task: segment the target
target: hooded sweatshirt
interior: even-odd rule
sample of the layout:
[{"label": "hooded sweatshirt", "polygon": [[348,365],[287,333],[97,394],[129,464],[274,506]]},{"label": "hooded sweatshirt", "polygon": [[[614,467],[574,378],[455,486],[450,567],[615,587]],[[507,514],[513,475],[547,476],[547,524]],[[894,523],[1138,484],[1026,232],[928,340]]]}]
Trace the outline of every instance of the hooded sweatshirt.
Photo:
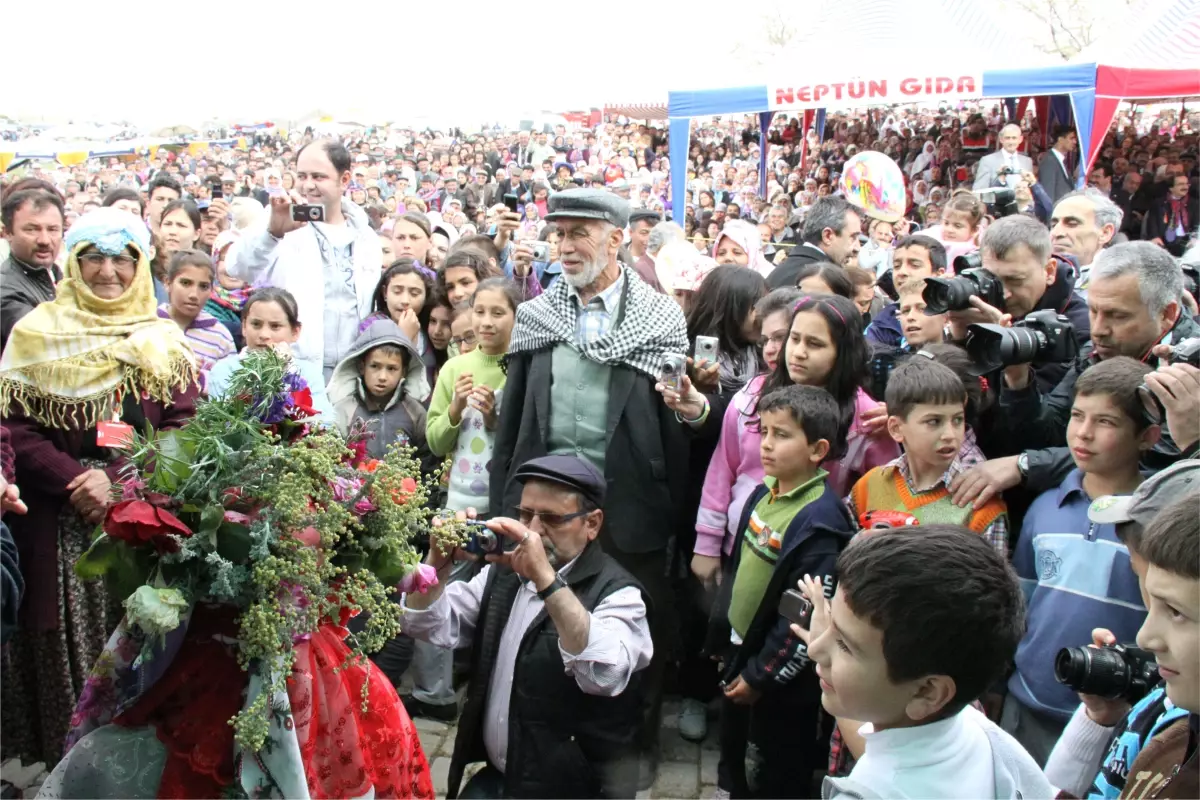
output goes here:
[{"label": "hooded sweatshirt", "polygon": [[826,778],[822,788],[822,798],[915,798],[1053,798],[1057,793],[1036,763],[1013,738],[969,705],[954,716],[925,725],[876,731],[869,723],[859,730],[865,738],[865,752],[847,778]]},{"label": "hooded sweatshirt", "polygon": [[[373,458],[382,458],[392,443],[404,439],[416,448],[424,471],[433,466],[425,435],[426,413],[418,398],[428,394],[424,365],[414,344],[391,319],[379,319],[359,334],[348,354],[335,366],[328,385],[329,399],[335,409],[339,431],[345,436],[357,420],[365,423],[370,434],[367,445],[367,454]],[[405,376],[397,385],[391,397],[381,410],[373,411],[368,408],[366,389],[362,381],[359,357],[382,345],[397,345],[407,353]]]}]

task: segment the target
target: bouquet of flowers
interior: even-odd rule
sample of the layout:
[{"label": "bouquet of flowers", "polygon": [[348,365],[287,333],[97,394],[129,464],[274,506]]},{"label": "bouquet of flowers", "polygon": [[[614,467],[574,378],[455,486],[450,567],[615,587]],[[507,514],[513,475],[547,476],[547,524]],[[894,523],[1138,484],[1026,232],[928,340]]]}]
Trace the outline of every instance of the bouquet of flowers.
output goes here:
[{"label": "bouquet of flowers", "polygon": [[367,621],[358,633],[347,633],[348,660],[360,664],[399,632],[399,607],[388,598],[401,583],[418,590],[429,581],[412,541],[429,530],[428,492],[410,448],[394,445],[383,460],[367,459],[364,433],[356,430],[347,443],[334,431],[315,425],[311,394],[303,380],[289,371],[287,358],[271,350],[248,352],[224,399],[199,402],[195,417],[182,429],[135,437],[129,449],[129,465],[120,482],[121,500],[110,507],[99,534],[75,567],[82,577],[104,576],[115,595],[124,598],[125,628],[141,637],[134,668],[169,652],[168,639],[186,624],[197,603],[230,605],[236,612],[238,663],[261,687],[233,719],[236,744],[253,752],[265,746],[274,713],[272,698],[286,690],[298,643],[307,641],[323,625],[345,626],[351,617],[365,611]]}]

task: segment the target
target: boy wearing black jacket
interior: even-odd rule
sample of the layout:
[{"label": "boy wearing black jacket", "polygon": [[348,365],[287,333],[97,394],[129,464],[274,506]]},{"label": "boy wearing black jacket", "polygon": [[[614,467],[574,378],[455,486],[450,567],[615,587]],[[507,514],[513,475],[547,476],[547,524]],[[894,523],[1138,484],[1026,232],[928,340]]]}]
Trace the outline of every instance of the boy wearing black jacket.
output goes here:
[{"label": "boy wearing black jacket", "polygon": [[765,395],[758,406],[762,432],[761,454],[766,478],[747,502],[740,528],[744,532],[733,553],[715,612],[732,650],[724,660],[719,788],[736,798],[751,796],[745,771],[746,743],[751,729],[762,760],[754,793],[760,797],[808,797],[813,769],[824,761],[829,733],[819,732],[820,689],[803,643],[789,631],[789,620],[779,613],[780,599],[805,574],[823,577],[832,591],[834,562],[856,529],[840,498],[829,489],[821,462],[835,457],[845,440],[839,436],[839,412],[835,399],[821,388],[795,385]]}]

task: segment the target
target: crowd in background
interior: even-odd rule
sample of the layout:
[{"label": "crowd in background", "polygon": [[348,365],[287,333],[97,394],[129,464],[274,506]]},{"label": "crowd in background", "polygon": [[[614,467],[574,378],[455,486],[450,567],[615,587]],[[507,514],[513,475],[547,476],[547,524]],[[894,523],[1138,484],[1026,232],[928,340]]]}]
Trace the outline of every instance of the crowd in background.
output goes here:
[{"label": "crowd in background", "polygon": [[[88,394],[90,375],[35,370],[60,351],[83,352],[106,336],[118,359],[155,358],[135,329],[149,316],[176,324],[199,369],[200,385],[169,402],[126,395],[113,417],[157,429],[183,423],[198,395],[221,396],[246,349],[284,346],[311,387],[324,423],[345,432],[362,423],[376,431],[373,449],[402,439],[415,447],[428,475],[442,475],[441,508],[481,517],[515,513],[512,470],[529,457],[571,448],[608,478],[601,544],[645,590],[653,647],[628,658],[642,678],[638,784],[653,780],[663,691],[683,697],[677,727],[685,739],[704,740],[720,698],[721,796],[811,796],[813,775],[849,776],[865,750],[859,727],[879,705],[821,702],[839,662],[815,626],[852,534],[877,522],[965,527],[991,549],[963,555],[1007,576],[1007,560],[1019,576],[1028,611],[997,622],[1013,639],[960,677],[973,691],[937,706],[957,711],[975,700],[1043,768],[1075,716],[1079,698],[1053,678],[1056,650],[1090,643],[1094,627],[1133,642],[1150,609],[1129,517],[1088,516],[1093,500],[1138,495],[1157,472],[1178,470],[1168,491],[1196,501],[1194,461],[1200,434],[1197,303],[1197,119],[1122,113],[1078,191],[1081,156],[1071,127],[1005,120],[998,108],[896,109],[829,115],[823,138],[779,114],[763,143],[753,121],[720,118],[696,125],[688,155],[686,217],[672,222],[667,133],[656,125],[604,123],[593,129],[468,133],[369,127],[339,140],[260,133],[243,148],[160,148],[151,158],[93,160],[74,168],[29,164],[4,182],[3,222],[7,251],[0,269],[0,374],[49,375],[58,383],[0,399]],[[109,501],[115,456],[95,441],[95,421],[13,411],[3,421],[17,447],[4,485],[20,485],[29,513],[7,515],[26,578],[23,605],[5,600],[4,753],[54,763],[87,672],[114,624],[112,600],[69,570]],[[451,721],[458,716],[455,658],[449,648],[403,637],[376,657],[394,681],[411,669],[410,714]],[[883,152],[898,164],[907,192],[897,219],[848,202],[839,180],[847,162],[866,149]],[[981,363],[969,340],[979,326],[1044,331],[1034,356]],[[780,595],[811,574],[814,630],[797,633],[777,609]],[[971,300],[937,308],[929,283],[954,279]],[[1194,715],[1196,665],[1172,663],[1194,685],[1170,699]],[[471,586],[479,567],[462,560],[443,578]],[[1119,723],[1130,703],[1089,716],[1101,728]],[[679,355],[679,370],[663,372],[663,355]],[[558,525],[588,525],[586,508]],[[558,343],[580,353],[578,363],[561,359]],[[972,625],[967,611],[938,625]]]}]

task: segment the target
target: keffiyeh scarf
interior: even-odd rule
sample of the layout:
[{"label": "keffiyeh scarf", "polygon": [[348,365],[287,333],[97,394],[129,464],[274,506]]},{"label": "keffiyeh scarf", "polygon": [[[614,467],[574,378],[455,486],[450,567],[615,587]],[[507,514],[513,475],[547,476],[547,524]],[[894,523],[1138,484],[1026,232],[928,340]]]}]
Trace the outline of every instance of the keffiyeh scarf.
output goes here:
[{"label": "keffiyeh scarf", "polygon": [[629,366],[655,379],[659,377],[663,356],[668,353],[685,354],[688,348],[685,320],[678,304],[671,298],[652,289],[625,266],[621,265],[625,280],[619,320],[615,320],[608,333],[591,343],[579,343],[575,335],[578,309],[571,297],[571,289],[566,280],[557,280],[543,295],[519,305],[509,351],[510,356],[562,343],[570,345],[588,358],[601,364]]}]

